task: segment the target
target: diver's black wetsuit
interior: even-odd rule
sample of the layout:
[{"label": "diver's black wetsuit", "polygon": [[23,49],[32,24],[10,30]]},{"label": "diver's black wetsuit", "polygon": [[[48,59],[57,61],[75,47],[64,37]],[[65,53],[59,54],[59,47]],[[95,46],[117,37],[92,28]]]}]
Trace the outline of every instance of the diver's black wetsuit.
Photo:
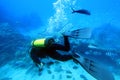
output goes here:
[{"label": "diver's black wetsuit", "polygon": [[36,64],[40,64],[41,61],[39,60],[48,56],[54,59],[62,61],[66,61],[72,59],[72,55],[63,55],[59,54],[56,50],[69,51],[70,50],[70,46],[69,41],[67,36],[64,36],[64,45],[53,43],[50,47],[42,48],[32,48],[31,51],[30,55],[34,63],[35,61]]}]

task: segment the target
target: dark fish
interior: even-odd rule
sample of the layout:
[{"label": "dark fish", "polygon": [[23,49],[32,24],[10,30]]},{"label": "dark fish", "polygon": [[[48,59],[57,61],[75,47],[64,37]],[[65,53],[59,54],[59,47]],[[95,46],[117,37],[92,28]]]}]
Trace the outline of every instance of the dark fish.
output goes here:
[{"label": "dark fish", "polygon": [[72,9],[74,8],[70,8],[74,11],[71,13],[76,13],[88,15],[92,15],[91,14],[88,10],[83,9],[77,10]]}]

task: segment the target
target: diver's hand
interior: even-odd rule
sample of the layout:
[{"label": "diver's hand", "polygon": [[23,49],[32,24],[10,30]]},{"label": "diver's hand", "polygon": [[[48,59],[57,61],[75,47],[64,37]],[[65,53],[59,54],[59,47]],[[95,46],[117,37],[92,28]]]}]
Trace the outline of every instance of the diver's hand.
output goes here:
[{"label": "diver's hand", "polygon": [[65,37],[70,37],[71,35],[70,34],[72,33],[68,32],[62,32],[64,33],[60,33]]},{"label": "diver's hand", "polygon": [[43,67],[43,63],[42,62],[39,64],[37,64],[37,66],[39,69],[39,71],[42,71]]}]

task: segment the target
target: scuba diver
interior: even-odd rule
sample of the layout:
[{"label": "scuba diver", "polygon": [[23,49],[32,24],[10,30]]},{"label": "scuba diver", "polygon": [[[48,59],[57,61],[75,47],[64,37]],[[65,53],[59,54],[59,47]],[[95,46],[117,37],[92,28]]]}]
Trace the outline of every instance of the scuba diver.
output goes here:
[{"label": "scuba diver", "polygon": [[[62,55],[58,52],[56,51],[59,50],[68,52],[70,49],[70,44],[68,39],[69,37],[76,38],[77,36],[81,38],[81,37],[85,38],[89,38],[90,36],[86,35],[82,36],[80,35],[81,33],[79,32],[85,33],[86,31],[90,31],[85,28],[83,29],[79,29],[71,31],[71,34],[67,35],[65,35],[63,34],[64,41],[64,45],[59,44],[54,41],[54,38],[49,38],[37,39],[33,41],[32,42],[32,48],[30,54],[30,56],[33,61],[39,69],[41,71],[43,68],[43,64],[42,59],[45,58],[50,57],[57,60],[62,61],[72,60],[71,59],[76,63],[79,63],[81,66],[82,67],[91,75],[98,80],[114,80],[114,77],[112,73],[104,66],[98,61],[95,59],[91,57],[84,55],[85,52],[91,50],[97,52],[95,51],[102,52],[102,53],[107,51],[102,50],[97,48],[89,47],[89,43],[82,43],[81,46],[78,46],[77,50],[76,48],[71,48],[74,50],[70,51],[73,53],[71,54],[66,54]],[[81,44],[77,44],[79,45]]]},{"label": "scuba diver", "polygon": [[65,55],[62,55],[58,52],[55,50],[60,50],[68,52],[70,50],[70,46],[68,38],[69,37],[63,34],[64,41],[64,45],[59,44],[55,42],[53,38],[39,39],[32,41],[32,50],[31,48],[30,56],[33,61],[39,69],[42,69],[43,65],[42,58],[50,57],[57,60],[62,61],[66,61],[72,59],[72,55],[67,55],[69,54]]},{"label": "scuba diver", "polygon": [[[84,28],[80,29],[77,29],[76,31],[76,29],[72,31],[68,32],[66,32],[62,33],[64,40],[64,45],[59,44],[54,41],[54,38],[47,38],[39,39],[32,41],[32,47],[30,52],[30,56],[33,61],[39,69],[42,69],[43,65],[42,59],[48,57],[50,57],[57,60],[62,61],[66,61],[72,59],[73,59],[73,55],[71,54],[67,55],[69,54],[61,54],[57,51],[55,50],[59,50],[68,52],[70,49],[70,44],[68,38],[75,38],[77,37],[82,38],[80,37],[85,38],[89,38],[90,35],[86,35],[86,33],[84,36],[83,34],[87,32],[87,34],[88,34],[92,33],[91,32],[89,28]],[[81,34],[82,31],[82,35]]]}]

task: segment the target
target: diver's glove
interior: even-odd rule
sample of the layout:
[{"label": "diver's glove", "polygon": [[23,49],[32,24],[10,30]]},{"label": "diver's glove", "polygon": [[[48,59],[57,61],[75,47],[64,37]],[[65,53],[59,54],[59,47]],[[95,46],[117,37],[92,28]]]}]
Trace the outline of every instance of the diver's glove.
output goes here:
[{"label": "diver's glove", "polygon": [[64,32],[61,34],[65,37],[70,37],[71,35],[70,34],[72,33],[68,32]]},{"label": "diver's glove", "polygon": [[39,69],[39,71],[42,71],[43,69],[43,65],[45,65],[41,62],[40,64],[36,64]]}]

